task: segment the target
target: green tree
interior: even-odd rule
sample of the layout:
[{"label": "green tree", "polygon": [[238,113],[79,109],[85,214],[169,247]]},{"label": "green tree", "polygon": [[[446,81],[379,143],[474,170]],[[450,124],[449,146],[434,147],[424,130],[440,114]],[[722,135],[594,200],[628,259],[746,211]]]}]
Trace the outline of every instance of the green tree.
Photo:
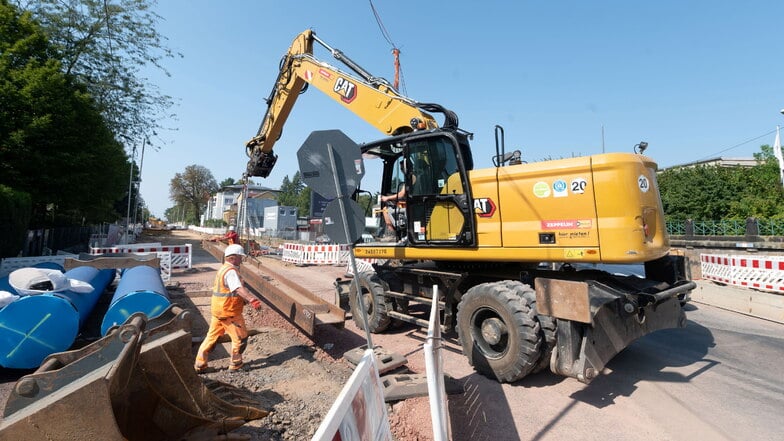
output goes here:
[{"label": "green tree", "polygon": [[304,184],[299,171],[298,170],[290,180],[287,174],[283,179],[277,199],[280,206],[292,206],[297,207],[299,216],[307,216],[310,211],[310,207],[311,189]]},{"label": "green tree", "polygon": [[5,186],[0,185],[0,257],[14,257],[18,255],[24,244],[28,228],[30,209],[30,198],[28,194],[21,192],[17,192]]},{"label": "green tree", "polygon": [[166,38],[158,33],[156,26],[161,17],[151,10],[155,0],[15,0],[20,8],[28,11],[39,21],[57,50],[62,61],[62,72],[77,78],[94,98],[111,131],[129,137],[139,144],[144,139],[154,139],[158,129],[162,129],[161,121],[171,116],[166,113],[173,105],[172,98],[162,93],[145,78],[140,75],[140,69],[145,66],[152,66],[169,75],[163,64],[164,60],[182,55],[174,52],[166,46]]},{"label": "green tree", "polygon": [[753,167],[736,167],[702,166],[687,168],[676,168],[663,171],[657,177],[665,214],[668,219],[690,219],[699,220],[744,219],[751,217],[774,219],[784,218],[784,194],[779,176],[779,166],[770,146],[763,145],[760,152],[754,155],[759,164]]},{"label": "green tree", "polygon": [[128,162],[121,145],[116,142],[87,90],[71,76],[63,73],[61,64],[52,56],[57,54],[48,43],[45,35],[28,13],[20,14],[4,0],[0,2],[0,108],[0,183],[30,195],[32,210],[32,226],[55,225],[116,220],[113,204],[125,194],[122,169],[128,170]]},{"label": "green tree", "polygon": [[[170,198],[176,205],[176,212],[181,214],[184,213],[183,217],[190,223],[198,223],[199,218],[212,194],[219,190],[218,186],[212,174],[206,167],[198,165],[190,165],[185,168],[184,173],[177,173],[170,182]],[[171,208],[166,213],[167,219],[171,221],[170,212]]]},{"label": "green tree", "polygon": [[229,177],[220,182],[219,187],[222,188],[228,186],[234,185],[237,183],[233,178]]}]

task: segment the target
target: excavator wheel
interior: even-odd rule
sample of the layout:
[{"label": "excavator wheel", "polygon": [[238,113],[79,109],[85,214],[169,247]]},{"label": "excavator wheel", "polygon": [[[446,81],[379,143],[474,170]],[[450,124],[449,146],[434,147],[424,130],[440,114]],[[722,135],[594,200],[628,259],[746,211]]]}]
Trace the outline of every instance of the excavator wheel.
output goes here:
[{"label": "excavator wheel", "polygon": [[532,289],[518,282],[511,284],[507,281],[479,284],[468,290],[458,305],[457,322],[457,330],[464,354],[476,371],[485,376],[504,382],[513,382],[521,379],[536,369],[541,358],[542,333],[530,295],[525,294]]},{"label": "excavator wheel", "polygon": [[[379,333],[385,331],[389,326],[391,322],[391,318],[387,315],[387,306],[384,295],[387,288],[386,284],[379,278],[375,272],[361,272],[356,276],[362,293],[362,297],[368,321],[368,331],[374,333]],[[361,307],[358,300],[356,284],[352,283],[350,288],[349,301],[350,307],[354,322],[359,328],[364,330],[365,326]]]},{"label": "excavator wheel", "polygon": [[552,316],[538,314],[536,303],[536,293],[529,286],[517,281],[504,281],[507,287],[526,299],[531,308],[535,313],[540,326],[542,337],[541,356],[537,365],[531,373],[537,373],[549,367],[551,355],[556,343],[556,321]]}]

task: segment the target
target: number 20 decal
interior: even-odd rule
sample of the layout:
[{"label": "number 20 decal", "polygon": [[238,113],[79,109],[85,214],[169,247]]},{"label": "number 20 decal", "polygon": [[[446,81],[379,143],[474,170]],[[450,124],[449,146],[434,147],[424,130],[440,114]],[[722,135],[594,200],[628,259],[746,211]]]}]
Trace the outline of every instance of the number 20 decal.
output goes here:
[{"label": "number 20 decal", "polygon": [[649,181],[647,177],[643,175],[640,175],[637,180],[638,186],[641,192],[645,193],[650,189],[650,185]]},{"label": "number 20 decal", "polygon": [[582,178],[574,178],[570,184],[571,192],[575,194],[583,194],[587,187],[587,181]]}]

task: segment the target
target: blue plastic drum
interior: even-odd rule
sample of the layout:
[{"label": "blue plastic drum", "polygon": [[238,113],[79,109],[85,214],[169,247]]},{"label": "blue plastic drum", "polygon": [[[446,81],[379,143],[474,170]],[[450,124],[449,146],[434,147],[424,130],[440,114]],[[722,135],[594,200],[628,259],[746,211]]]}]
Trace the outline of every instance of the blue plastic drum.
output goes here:
[{"label": "blue plastic drum", "polygon": [[164,310],[170,306],[168,295],[161,278],[159,269],[147,266],[137,266],[124,271],[118,285],[109,307],[104,317],[101,327],[101,334],[105,335],[111,327],[123,324],[133,313],[143,313],[150,319],[159,316]]},{"label": "blue plastic drum", "polygon": [[89,282],[93,287],[93,292],[79,293],[65,291],[36,295],[24,296],[0,310],[0,365],[7,368],[22,369],[36,368],[49,354],[69,350],[78,335],[81,324],[94,308],[100,296],[114,277],[114,270],[100,270],[90,267],[77,267],[65,273],[68,278]]}]

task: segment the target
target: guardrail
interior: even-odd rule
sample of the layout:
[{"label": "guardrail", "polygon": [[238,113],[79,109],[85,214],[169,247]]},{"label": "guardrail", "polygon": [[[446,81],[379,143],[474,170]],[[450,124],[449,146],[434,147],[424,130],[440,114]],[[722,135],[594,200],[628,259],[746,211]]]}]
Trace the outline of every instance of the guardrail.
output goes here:
[{"label": "guardrail", "polygon": [[754,217],[745,219],[706,220],[678,219],[670,219],[665,222],[666,230],[670,235],[691,237],[694,236],[784,236],[784,220],[780,219],[759,219]]},{"label": "guardrail", "polygon": [[752,257],[736,255],[726,255],[700,254],[702,277],[708,280],[725,284],[777,293],[784,293],[784,256],[766,256]]}]

